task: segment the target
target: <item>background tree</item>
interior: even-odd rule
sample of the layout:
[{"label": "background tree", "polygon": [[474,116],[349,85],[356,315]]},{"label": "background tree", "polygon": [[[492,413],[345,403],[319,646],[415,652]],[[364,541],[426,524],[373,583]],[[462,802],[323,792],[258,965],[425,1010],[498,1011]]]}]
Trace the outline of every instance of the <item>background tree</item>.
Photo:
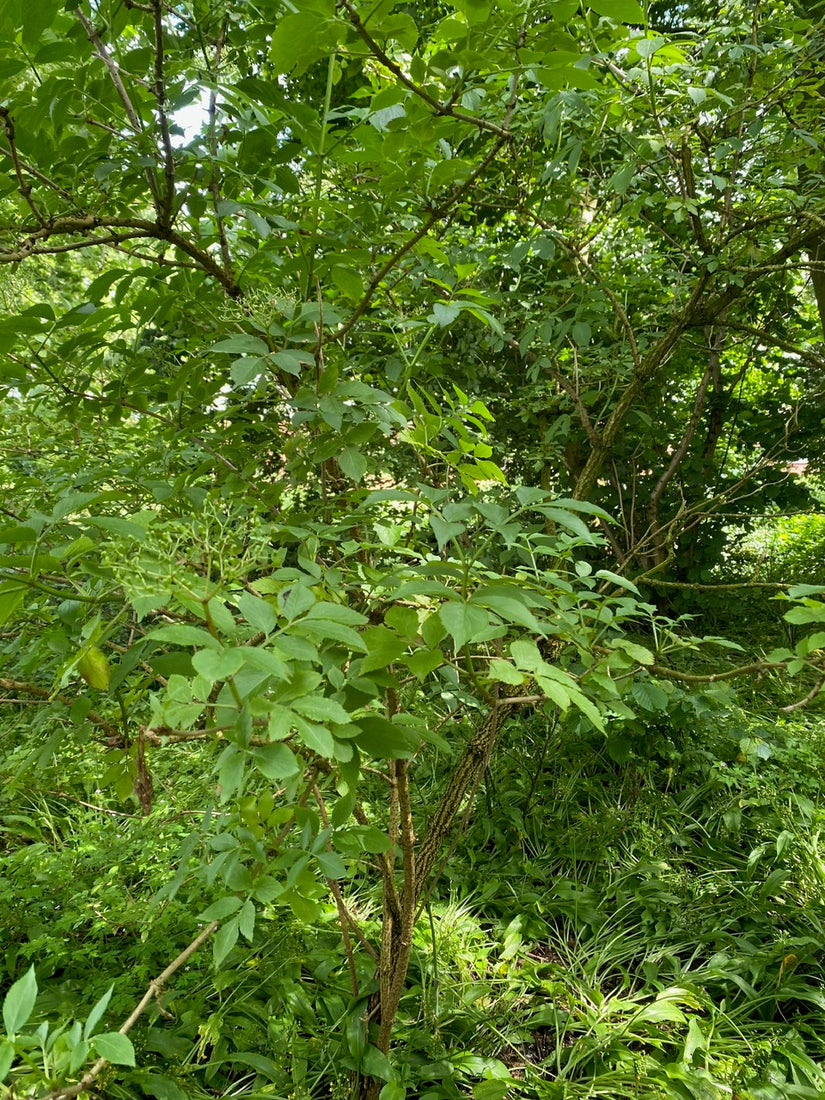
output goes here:
[{"label": "background tree", "polygon": [[[790,6],[646,11],[634,1],[425,5],[205,5],[112,2],[78,6],[8,4],[0,15],[3,151],[0,241],[8,316],[0,324],[4,506],[0,565],[1,687],[13,718],[34,708],[32,745],[9,750],[9,790],[64,759],[72,782],[50,791],[98,811],[98,785],[151,821],[158,802],[200,822],[191,831],[160,814],[164,875],[149,867],[135,884],[148,916],[128,931],[147,996],[119,990],[120,1032],[100,1030],[111,995],[98,988],[83,1019],[58,991],[52,1002],[64,1023],[33,1028],[39,977],[58,981],[71,964],[34,936],[10,949],[0,1068],[14,1095],[73,1096],[100,1086],[177,1099],[194,1087],[174,1060],[186,1046],[211,1094],[236,1088],[249,1069],[251,1092],[399,1096],[458,1096],[464,1078],[478,1097],[501,1097],[520,1080],[491,1052],[442,1073],[420,1038],[393,1050],[393,1031],[418,993],[423,915],[436,897],[482,785],[491,807],[502,740],[537,764],[528,786],[519,778],[512,817],[472,836],[471,857],[526,833],[553,728],[584,745],[596,730],[612,764],[623,765],[660,724],[740,719],[717,685],[740,673],[800,675],[801,685],[781,701],[789,715],[815,701],[823,684],[820,588],[796,586],[787,622],[813,631],[732,667],[701,663],[699,642],[661,616],[636,585],[689,585],[715,567],[731,527],[773,506],[806,507],[812,490],[788,475],[791,460],[815,457],[822,425],[818,320],[808,277],[819,261],[818,150],[813,136],[815,25]],[[683,1051],[639,1066],[651,1089],[675,1079],[686,1096],[741,1084],[747,1071],[697,1068],[706,1001],[673,975],[617,1014],[650,1052],[678,1024]],[[233,1039],[225,1005],[247,997],[238,966],[275,951],[279,934],[307,949],[326,1024],[300,987],[310,980],[299,946],[254,996],[255,1037]],[[760,981],[816,1004],[816,984],[789,981],[800,958],[814,971],[817,927],[804,903],[790,943],[770,941]],[[556,867],[556,931],[570,918],[590,937],[603,925],[602,901]],[[783,1047],[770,1029],[770,1052],[789,1086],[817,1090],[823,1077],[799,1027]],[[188,1013],[163,988],[210,938],[215,970]],[[556,1065],[555,1077],[601,1079],[614,1063],[601,1049]],[[714,961],[728,929],[704,928],[703,982],[718,993],[728,980]],[[296,1024],[339,1045],[309,1084],[307,1063],[327,1056]],[[742,763],[764,759],[762,736],[735,736]],[[747,865],[765,867],[763,911],[773,905],[777,880],[758,854]],[[781,1074],[773,1061],[748,1080],[756,1090]],[[108,893],[102,922],[119,908]],[[816,866],[816,842],[799,865]]]}]

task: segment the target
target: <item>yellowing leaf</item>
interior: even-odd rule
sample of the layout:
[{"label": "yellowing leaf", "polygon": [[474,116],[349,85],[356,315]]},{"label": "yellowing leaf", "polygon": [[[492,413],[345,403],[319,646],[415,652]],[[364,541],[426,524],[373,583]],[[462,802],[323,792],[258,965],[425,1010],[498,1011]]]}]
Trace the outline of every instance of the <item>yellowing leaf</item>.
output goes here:
[{"label": "yellowing leaf", "polygon": [[83,653],[77,663],[77,670],[81,677],[93,688],[100,690],[107,690],[110,680],[110,666],[103,652],[97,646],[90,646]]}]

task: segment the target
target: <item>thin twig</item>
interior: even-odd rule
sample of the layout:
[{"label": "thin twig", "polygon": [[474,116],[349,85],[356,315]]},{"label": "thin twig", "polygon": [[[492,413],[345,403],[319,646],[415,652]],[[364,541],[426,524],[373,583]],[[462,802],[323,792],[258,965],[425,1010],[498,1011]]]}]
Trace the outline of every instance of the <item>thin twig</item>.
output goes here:
[{"label": "thin twig", "polygon": [[[98,57],[106,68],[123,106],[130,124],[137,133],[143,133],[144,129],[143,123],[122,80],[118,65],[107,49],[95,27],[78,6],[75,13]],[[163,206],[155,175],[151,167],[146,167],[145,174],[156,211],[160,216]]]},{"label": "thin twig", "polygon": [[23,173],[23,169],[18,154],[15,137],[15,126],[13,118],[7,107],[0,105],[0,115],[9,145],[8,154],[11,158],[18,182],[18,190],[37,220],[41,225],[45,224],[46,220],[32,197],[32,190]]},{"label": "thin twig", "polygon": [[779,708],[780,712],[787,714],[805,707],[819,695],[825,685],[825,672],[812,687],[806,695],[793,703]]},{"label": "thin twig", "polygon": [[175,173],[174,154],[172,145],[166,108],[166,99],[164,69],[163,9],[162,0],[153,0],[153,16],[155,43],[154,76],[154,85],[153,89],[156,101],[163,153],[165,184],[165,192],[158,210],[159,223],[167,227],[171,224],[175,187]]},{"label": "thin twig", "polygon": [[[168,981],[175,973],[200,947],[219,926],[219,922],[214,921],[203,930],[175,959],[157,978],[151,981],[145,993],[135,1008],[119,1029],[120,1034],[125,1035],[129,1032],[152,1000],[159,998]],[[107,1058],[99,1058],[75,1085],[57,1089],[41,1095],[37,1100],[69,1100],[83,1092],[87,1091],[108,1063]]]},{"label": "thin twig", "polygon": [[355,31],[367,45],[374,57],[392,73],[410,91],[425,102],[439,116],[448,117],[470,124],[481,130],[489,131],[505,141],[511,138],[507,120],[502,127],[479,117],[456,111],[451,104],[443,104],[409,78],[397,63],[393,61],[371,35],[362,22],[357,12],[349,0],[339,0],[338,6],[345,10]]}]

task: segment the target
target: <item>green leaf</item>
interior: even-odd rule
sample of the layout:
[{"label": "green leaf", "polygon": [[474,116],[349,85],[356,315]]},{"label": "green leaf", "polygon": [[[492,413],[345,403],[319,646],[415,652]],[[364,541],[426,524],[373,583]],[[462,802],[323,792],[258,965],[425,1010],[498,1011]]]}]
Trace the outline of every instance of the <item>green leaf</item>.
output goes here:
[{"label": "green leaf", "polygon": [[299,740],[315,753],[330,760],[335,754],[335,743],[331,733],[325,727],[303,719],[296,714],[294,718],[294,727]]},{"label": "green leaf", "polygon": [[444,662],[444,653],[439,649],[426,649],[422,648],[411,654],[403,656],[401,660],[419,680],[423,680],[428,674],[441,666]]},{"label": "green leaf", "polygon": [[226,896],[219,899],[199,914],[199,920],[207,922],[218,921],[223,921],[227,917],[238,911],[241,905],[241,900],[236,896]]},{"label": "green leaf", "polygon": [[220,790],[220,796],[221,802],[225,802],[234,795],[241,786],[244,778],[246,756],[236,745],[232,744],[226,747],[217,761],[216,768]]},{"label": "green leaf", "polygon": [[541,630],[539,622],[518,596],[514,596],[508,591],[504,591],[491,587],[485,587],[477,591],[471,598],[470,603],[486,607],[492,610],[505,621],[518,624],[538,634]]},{"label": "green leaf", "polygon": [[174,1080],[161,1074],[149,1073],[140,1075],[139,1082],[142,1091],[158,1100],[191,1100],[188,1096]]},{"label": "green leaf", "polygon": [[106,690],[109,685],[111,673],[110,666],[103,652],[97,646],[91,645],[84,648],[76,664],[77,671],[84,680],[93,688],[97,690]]},{"label": "green leaf", "polygon": [[338,701],[319,695],[314,695],[292,701],[291,705],[293,709],[305,717],[315,721],[330,722],[340,724],[348,724],[351,720],[350,715]]},{"label": "green leaf", "polygon": [[313,363],[313,358],[306,353],[290,349],[279,352],[272,356],[273,362],[282,370],[294,376],[299,377],[304,367]]},{"label": "green leaf", "polygon": [[325,18],[321,10],[295,12],[281,19],[270,39],[270,58],[274,72],[286,74],[294,70],[296,75],[300,75],[314,62],[320,59],[331,49],[335,47],[344,34],[344,27],[333,18]]},{"label": "green leaf", "polygon": [[238,921],[239,931],[249,943],[253,940],[256,912],[255,906],[251,899],[247,899],[244,904],[238,917]]},{"label": "green leaf", "polygon": [[110,1001],[114,988],[113,983],[94,1006],[90,1012],[84,1025],[83,1032],[83,1037],[86,1041],[91,1037],[95,1028],[102,1017]]},{"label": "green leaf", "polygon": [[527,639],[517,639],[511,643],[510,650],[517,667],[530,671],[534,671],[544,663],[536,643]]},{"label": "green leaf", "polygon": [[14,581],[9,581],[0,584],[0,626],[3,626],[23,603],[27,585]]},{"label": "green leaf", "polygon": [[211,347],[212,352],[232,353],[245,356],[266,356],[270,349],[262,339],[248,334],[240,333],[220,341]]},{"label": "green leaf", "polygon": [[477,640],[488,629],[490,622],[488,614],[481,608],[468,603],[458,602],[450,602],[443,605],[439,611],[439,616],[445,628],[453,638],[456,650],[459,650],[472,641]]},{"label": "green leaf", "polygon": [[218,650],[222,647],[220,642],[206,630],[189,624],[177,623],[158,628],[149,632],[146,636],[146,640],[153,641],[163,641],[185,646],[206,647]]},{"label": "green leaf", "polygon": [[600,15],[606,16],[617,22],[624,22],[645,25],[646,21],[646,13],[637,0],[584,0],[585,5]]},{"label": "green leaf", "polygon": [[488,676],[490,680],[497,682],[501,682],[512,685],[521,685],[524,681],[524,674],[519,672],[511,663],[500,658],[494,658],[489,662],[488,669]]},{"label": "green leaf", "polygon": [[383,1086],[379,1094],[378,1100],[406,1100],[407,1094],[406,1088],[397,1082],[390,1081]]},{"label": "green leaf", "polygon": [[385,624],[405,638],[415,638],[419,630],[419,616],[415,608],[395,605],[385,613]]},{"label": "green leaf", "polygon": [[797,643],[795,649],[798,656],[804,656],[814,651],[821,649],[825,646],[825,631],[818,631],[813,634],[808,636]]},{"label": "green leaf", "polygon": [[461,311],[461,307],[454,303],[446,303],[438,302],[434,304],[431,315],[434,322],[441,327],[445,327],[452,323],[459,315]]},{"label": "green leaf", "polygon": [[435,513],[431,513],[428,519],[429,524],[436,538],[439,551],[452,539],[461,535],[466,529],[466,525],[459,522],[448,522]]},{"label": "green leaf", "polygon": [[594,575],[596,578],[609,580],[615,585],[633,593],[638,596],[640,595],[639,591],[635,584],[621,575],[606,569],[598,569]]},{"label": "green leaf", "polygon": [[783,618],[790,623],[800,625],[804,624],[825,622],[825,604],[817,602],[815,606],[801,607],[792,608],[784,614]]},{"label": "green leaf", "polygon": [[300,772],[301,766],[296,756],[289,747],[281,742],[276,742],[270,744],[254,747],[252,751],[253,759],[258,770],[267,778],[279,781],[292,777]]},{"label": "green leaf", "polygon": [[370,627],[362,633],[362,638],[366,648],[366,655],[362,659],[360,667],[362,673],[387,667],[404,654],[408,646],[408,640],[399,636],[393,631],[384,626]]},{"label": "green leaf", "polygon": [[640,706],[649,711],[656,712],[663,712],[667,710],[669,702],[669,696],[661,687],[647,680],[638,680],[633,685],[631,691],[633,697]]},{"label": "green leaf", "polygon": [[14,1046],[9,1040],[4,1040],[0,1042],[0,1085],[3,1084],[14,1061],[16,1051]]},{"label": "green leaf", "polygon": [[411,738],[410,734],[381,716],[371,715],[354,719],[361,731],[356,740],[358,745],[373,757],[382,758],[404,758],[411,755],[415,747],[415,743]]},{"label": "green leaf", "polygon": [[277,628],[278,616],[273,606],[265,600],[258,597],[249,592],[243,592],[231,600],[238,608],[245,621],[257,631],[269,634]]},{"label": "green leaf", "polygon": [[218,969],[237,942],[239,934],[239,915],[216,931],[213,941],[213,966]]},{"label": "green leaf", "polygon": [[243,655],[240,648],[230,648],[218,650],[211,649],[201,650],[194,654],[192,663],[197,672],[211,683],[228,679],[235,675],[244,664]]},{"label": "green leaf", "polygon": [[23,976],[12,984],[4,999],[2,1013],[6,1034],[14,1037],[27,1022],[34,1008],[38,990],[33,964]]},{"label": "green leaf", "polygon": [[367,1046],[362,1057],[361,1068],[364,1074],[386,1081],[390,1081],[394,1075],[391,1063],[386,1055],[374,1046]]},{"label": "green leaf", "polygon": [[368,466],[367,460],[361,452],[353,447],[347,447],[338,457],[338,463],[343,473],[352,480],[357,483],[362,480],[367,470]]},{"label": "green leaf", "polygon": [[327,879],[336,880],[346,877],[347,871],[346,866],[340,856],[335,853],[323,852],[319,852],[316,857],[324,875]]},{"label": "green leaf", "polygon": [[354,629],[336,621],[307,616],[292,624],[290,630],[297,634],[304,635],[320,644],[331,641],[340,643],[351,650],[362,652],[366,651],[366,645],[362,637]]},{"label": "green leaf", "polygon": [[621,638],[613,640],[612,644],[615,649],[619,649],[626,653],[635,661],[642,665],[650,665],[654,663],[655,659],[653,653],[645,647],[641,646],[626,639]]},{"label": "green leaf", "polygon": [[648,59],[655,55],[666,43],[666,39],[660,36],[651,36],[649,37],[635,40],[633,44],[640,57]]},{"label": "green leaf", "polygon": [[110,1032],[95,1036],[91,1042],[98,1055],[113,1064],[134,1067],[136,1063],[134,1047],[128,1036],[117,1032]]}]

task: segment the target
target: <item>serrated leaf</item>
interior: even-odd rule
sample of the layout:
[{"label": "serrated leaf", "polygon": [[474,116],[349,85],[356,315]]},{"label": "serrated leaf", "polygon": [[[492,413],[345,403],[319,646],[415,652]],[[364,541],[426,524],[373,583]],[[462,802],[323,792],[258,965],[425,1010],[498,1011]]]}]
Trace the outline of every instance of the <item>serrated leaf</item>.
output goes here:
[{"label": "serrated leaf", "polygon": [[645,647],[629,641],[625,639],[619,639],[613,642],[614,648],[619,649],[626,653],[635,661],[642,665],[649,665],[653,664],[655,659],[653,653]]},{"label": "serrated leaf", "polygon": [[244,664],[243,655],[239,647],[229,649],[215,650],[211,649],[201,650],[194,654],[192,661],[193,666],[199,674],[211,683],[228,679],[236,674]]},{"label": "serrated leaf", "polygon": [[436,538],[438,549],[441,550],[451,539],[459,536],[464,532],[466,528],[465,524],[458,522],[448,522],[433,512],[429,517],[429,524]]},{"label": "serrated leaf", "polygon": [[639,596],[640,594],[636,585],[626,577],[606,569],[600,569],[593,574],[599,579],[606,579],[610,581],[615,585],[629,591],[635,595]]},{"label": "serrated leaf", "polygon": [[237,916],[216,931],[213,941],[213,964],[217,970],[221,964],[237,942],[239,934],[239,919]]},{"label": "serrated leaf", "polygon": [[789,623],[799,625],[822,622],[825,621],[825,604],[817,602],[816,606],[810,607],[798,607],[792,608],[784,614],[783,618]]},{"label": "serrated leaf", "polygon": [[649,711],[660,712],[667,710],[669,698],[666,692],[659,686],[649,681],[639,680],[633,684],[631,691],[633,697],[640,706]]},{"label": "serrated leaf", "polygon": [[535,642],[527,639],[517,639],[510,644],[510,651],[517,666],[528,671],[533,671],[543,664],[543,660]]},{"label": "serrated leaf", "polygon": [[483,608],[467,603],[455,601],[444,604],[440,609],[439,614],[442,623],[448,632],[453,638],[456,650],[460,650],[467,644],[476,639],[486,631],[490,624],[489,616]]},{"label": "serrated leaf", "polygon": [[500,658],[494,658],[489,662],[488,671],[488,677],[493,681],[504,683],[511,685],[522,685],[525,676],[521,673],[509,662]]},{"label": "serrated leaf", "polygon": [[320,644],[331,641],[337,642],[354,651],[365,652],[367,647],[363,639],[356,631],[340,622],[307,616],[291,625],[290,629],[297,634],[305,635]]},{"label": "serrated leaf", "polygon": [[306,720],[295,714],[293,721],[294,727],[299,740],[311,750],[324,758],[330,759],[334,756],[335,748],[335,743],[331,733],[323,726]]},{"label": "serrated leaf", "polygon": [[360,668],[363,673],[387,667],[404,654],[408,646],[408,640],[398,636],[395,632],[384,626],[379,625],[367,629],[362,636],[366,649],[366,654],[361,663]]},{"label": "serrated leaf", "polygon": [[281,742],[269,744],[255,747],[252,753],[256,768],[267,778],[278,781],[286,779],[295,775],[302,769],[296,756],[289,747]]},{"label": "serrated leaf", "polygon": [[205,629],[182,623],[177,623],[158,628],[146,634],[146,640],[168,642],[180,645],[221,649],[220,642]]},{"label": "serrated leaf", "polygon": [[634,45],[639,56],[645,59],[649,59],[666,44],[666,39],[661,36],[654,36],[634,41]]},{"label": "serrated leaf", "polygon": [[346,877],[346,866],[341,858],[338,854],[329,852],[322,852],[317,854],[317,859],[323,873],[327,879],[336,880]]},{"label": "serrated leaf", "polygon": [[330,722],[341,724],[346,724],[350,722],[350,715],[339,702],[324,696],[315,695],[293,700],[290,705],[293,709],[305,717],[315,721]]},{"label": "serrated leaf", "polygon": [[29,1019],[34,1007],[38,990],[33,964],[25,974],[11,985],[4,999],[2,1013],[6,1034],[10,1036],[16,1035]]},{"label": "serrated leaf", "polygon": [[254,931],[256,912],[254,904],[251,899],[247,899],[242,908],[238,916],[238,922],[239,930],[246,940],[251,942],[253,937]]},{"label": "serrated leaf", "polygon": [[14,580],[0,584],[0,627],[6,623],[23,603],[27,586]]},{"label": "serrated leaf", "polygon": [[819,631],[801,640],[795,647],[797,655],[804,656],[811,652],[821,649],[825,646],[825,631]]},{"label": "serrated leaf", "polygon": [[410,655],[406,655],[401,658],[402,662],[406,665],[417,679],[421,680],[428,674],[443,664],[444,660],[444,655],[442,651],[437,649],[420,649]]},{"label": "serrated leaf", "polygon": [[363,478],[368,468],[368,464],[367,460],[361,452],[353,447],[348,447],[338,455],[338,463],[343,473],[354,482],[359,483]]},{"label": "serrated leaf", "polygon": [[226,747],[219,758],[216,767],[220,789],[220,802],[226,802],[240,787],[244,778],[245,762],[245,755],[235,744]]},{"label": "serrated leaf", "polygon": [[269,634],[277,627],[278,616],[273,606],[267,601],[248,592],[243,592],[232,599],[246,622],[256,630]]},{"label": "serrated leaf", "polygon": [[415,743],[403,729],[379,715],[368,715],[355,720],[361,731],[356,740],[357,744],[372,756],[379,758],[404,758],[412,754]]},{"label": "serrated leaf", "polygon": [[226,896],[219,899],[198,915],[198,919],[206,922],[221,921],[236,912],[241,907],[241,900],[236,896]]},{"label": "serrated leaf", "polygon": [[458,316],[461,311],[461,307],[454,303],[446,303],[438,302],[434,304],[432,311],[431,319],[441,327],[445,327],[452,323]]},{"label": "serrated leaf", "polygon": [[335,47],[344,34],[344,27],[333,19],[326,19],[317,11],[300,11],[286,16],[279,21],[270,40],[270,59],[275,73],[294,73],[299,76],[310,65],[324,56],[327,51]]},{"label": "serrated leaf", "polygon": [[470,603],[486,607],[494,611],[504,621],[514,623],[536,632],[540,633],[540,626],[534,615],[524,604],[521,600],[503,591],[498,591],[493,588],[484,588],[476,592],[471,598]]},{"label": "serrated leaf", "polygon": [[268,354],[270,349],[262,339],[245,333],[240,333],[220,341],[211,347],[211,352],[232,353],[245,356],[264,356]]},{"label": "serrated leaf", "polygon": [[134,1067],[136,1063],[134,1047],[128,1036],[117,1032],[110,1032],[96,1036],[90,1041],[98,1055],[113,1064]]},{"label": "serrated leaf", "polygon": [[644,25],[646,21],[646,16],[644,11],[637,0],[585,0],[586,6],[600,15],[606,16],[618,22],[626,22]]}]

